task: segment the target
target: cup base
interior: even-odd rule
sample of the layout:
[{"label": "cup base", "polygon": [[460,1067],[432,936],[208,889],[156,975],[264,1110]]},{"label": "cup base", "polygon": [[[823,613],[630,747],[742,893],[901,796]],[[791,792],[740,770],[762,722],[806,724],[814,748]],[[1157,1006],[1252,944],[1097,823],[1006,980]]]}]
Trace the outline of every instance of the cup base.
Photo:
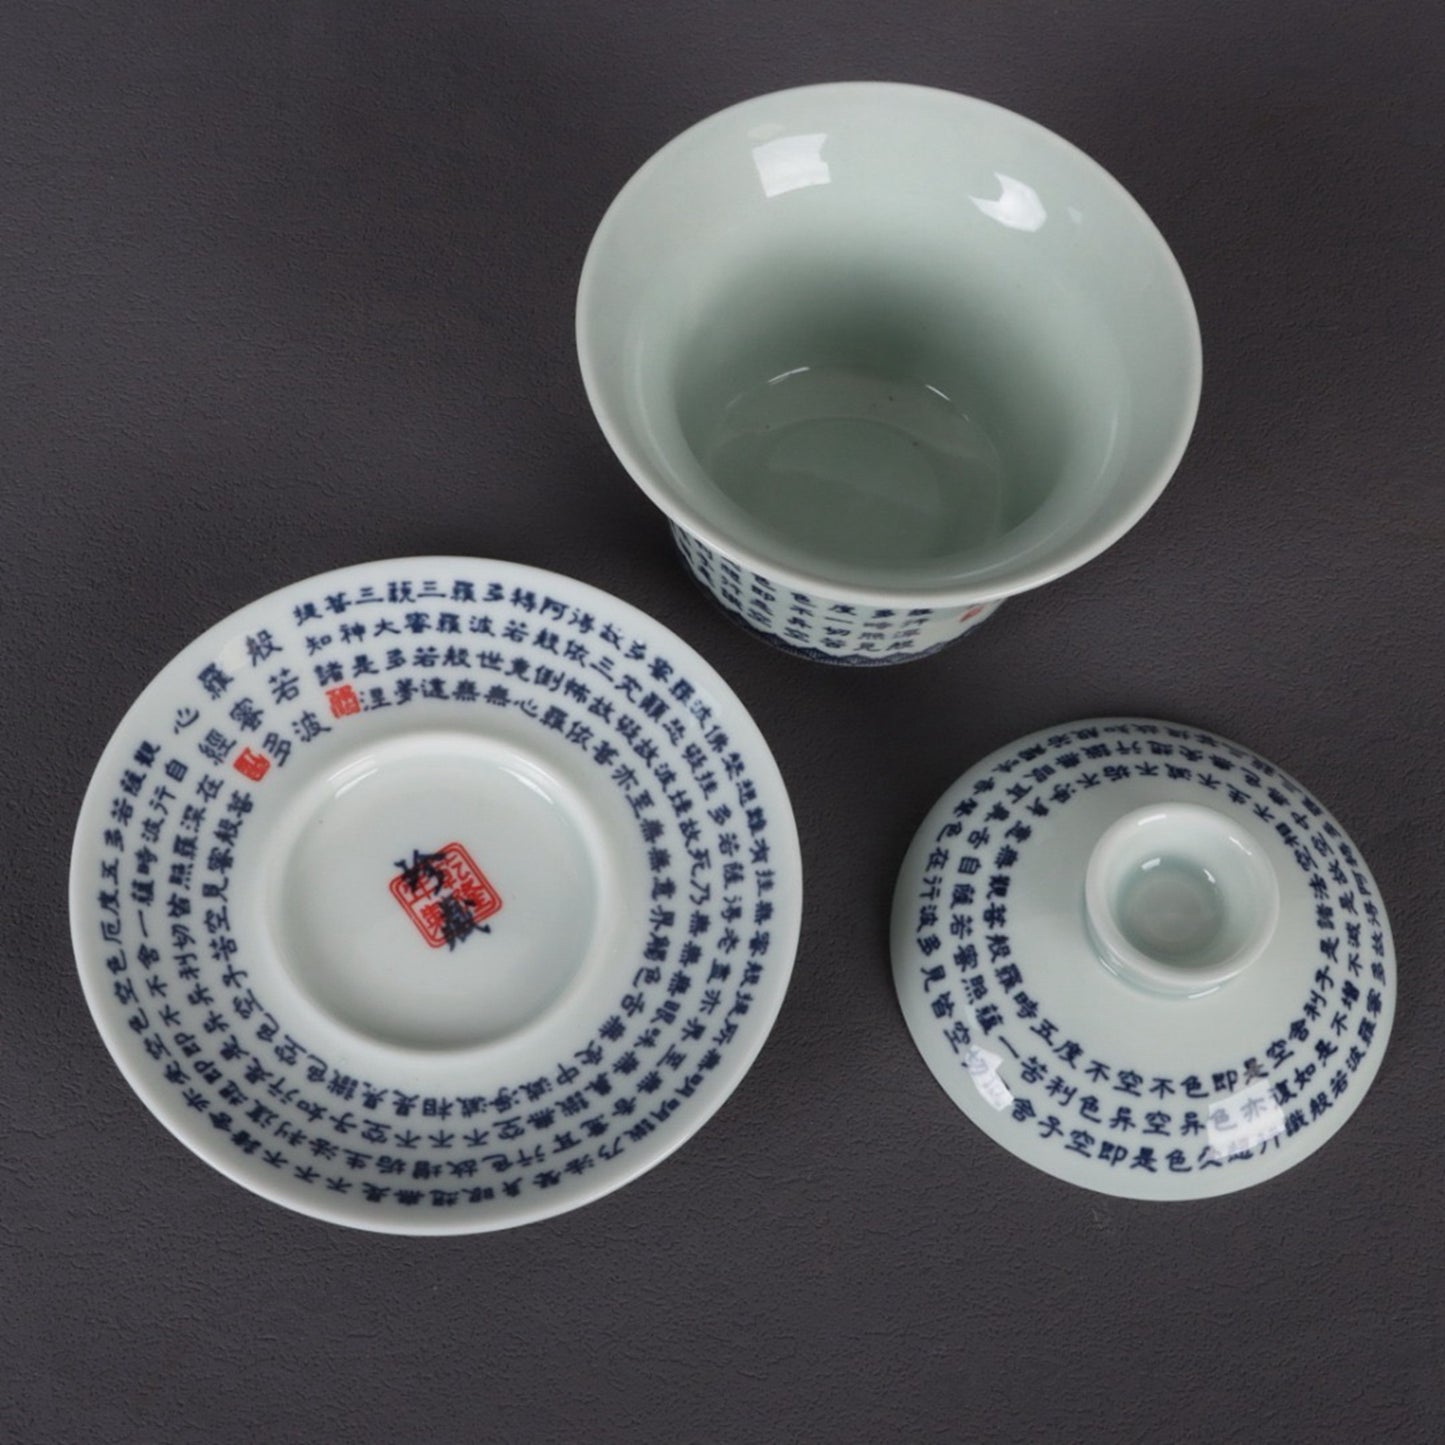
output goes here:
[{"label": "cup base", "polygon": [[831,653],[816,647],[783,639],[751,623],[726,607],[703,586],[703,591],[720,611],[739,628],[781,652],[804,660],[824,663],[842,668],[877,668],[924,659],[946,649],[960,638],[954,637],[947,638],[919,650],[881,655]]},{"label": "cup base", "polygon": [[696,538],[674,525],[673,537],[691,577],[729,619],[780,650],[804,659],[851,667],[878,667],[925,658],[972,632],[1002,604],[1000,600],[934,609],[873,608],[828,600],[788,589],[713,552]]}]

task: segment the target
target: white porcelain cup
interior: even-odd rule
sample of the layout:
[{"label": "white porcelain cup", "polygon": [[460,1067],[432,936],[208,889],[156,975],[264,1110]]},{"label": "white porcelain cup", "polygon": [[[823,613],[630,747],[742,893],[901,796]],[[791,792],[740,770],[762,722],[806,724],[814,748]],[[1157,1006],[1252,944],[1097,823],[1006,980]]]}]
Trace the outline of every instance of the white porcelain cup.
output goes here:
[{"label": "white porcelain cup", "polygon": [[663,147],[628,181],[600,223],[582,270],[577,309],[578,350],[587,394],[606,437],[634,480],[668,516],[688,567],[730,614],[774,643],[812,658],[861,665],[910,660],[962,636],[1006,598],[1056,578],[1094,557],[1142,517],[1174,472],[1194,423],[1202,371],[1198,327],[1186,284],[1164,241],[1135,201],[1096,163],[1040,125],[980,100],[906,84],[844,83],[800,88],[750,100],[707,118]]}]

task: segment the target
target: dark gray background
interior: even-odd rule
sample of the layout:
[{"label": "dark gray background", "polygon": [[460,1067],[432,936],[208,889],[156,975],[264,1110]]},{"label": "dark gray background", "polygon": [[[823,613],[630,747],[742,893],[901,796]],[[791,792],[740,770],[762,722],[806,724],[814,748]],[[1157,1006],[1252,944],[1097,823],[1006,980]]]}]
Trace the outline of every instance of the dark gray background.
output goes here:
[{"label": "dark gray background", "polygon": [[[453,5],[8,3],[0,7],[0,542],[3,546],[3,1157],[0,1161],[0,1432],[13,1441],[566,1440],[1438,1440],[1445,1383],[1442,803],[1441,175],[1438,0],[1372,4],[854,0]],[[252,1197],[188,1155],[131,1096],[92,1028],[72,968],[64,904],[70,829],[94,760],[134,694],[193,635],[262,592],[346,562],[421,552],[468,552],[544,565],[607,588],[665,620],[729,678],[774,744],[804,835],[807,919],[791,992],[769,1046],[731,1102],[676,1158],[601,1203],[520,1232],[446,1240],[392,1240],[320,1225]],[[1031,115],[1085,148],[1133,190],[1171,243],[1193,288],[1205,343],[1205,397],[1191,449],[1166,496],[1135,531],[1085,571],[1008,606],[975,638],[928,661],[882,672],[827,670],[774,653],[717,615],[675,565],[662,521],[615,464],[588,412],[573,359],[572,292],[592,226],[629,173],[670,135],[727,102],[792,83],[857,77],[912,80],[969,92]],[[1289,769],[1337,811],[1374,867],[1397,931],[1401,1010],[1376,1087],[1338,1140],[1269,1185],[1211,1203],[1145,1207],[1071,1189],[1014,1161],[955,1113],[913,1052],[891,994],[884,923],[897,862],[928,805],[964,767],[1018,733],[1105,711],[1189,721],[1241,740]]]}]

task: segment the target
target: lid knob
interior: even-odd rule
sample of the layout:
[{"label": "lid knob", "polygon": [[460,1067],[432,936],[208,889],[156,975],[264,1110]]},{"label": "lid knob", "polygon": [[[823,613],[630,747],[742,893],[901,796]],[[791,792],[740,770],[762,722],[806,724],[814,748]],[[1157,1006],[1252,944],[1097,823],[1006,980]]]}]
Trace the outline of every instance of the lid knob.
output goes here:
[{"label": "lid knob", "polygon": [[1254,962],[1268,945],[1279,918],[1280,894],[1275,870],[1259,846],[1233,818],[1205,806],[1169,802],[1142,808],[1123,816],[1101,835],[1090,857],[1085,876],[1085,910],[1090,934],[1103,966],[1139,988],[1174,997],[1195,997],[1214,992]]}]

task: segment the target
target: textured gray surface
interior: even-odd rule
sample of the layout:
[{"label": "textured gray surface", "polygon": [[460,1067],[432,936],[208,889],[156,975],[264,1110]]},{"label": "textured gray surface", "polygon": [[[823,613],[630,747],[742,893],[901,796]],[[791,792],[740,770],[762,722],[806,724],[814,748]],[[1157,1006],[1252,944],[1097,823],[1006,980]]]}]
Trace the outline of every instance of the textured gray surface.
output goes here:
[{"label": "textured gray surface", "polygon": [[[4,818],[0,1436],[18,1441],[356,1440],[1438,1440],[1445,1379],[1441,836],[1442,601],[1440,64],[1445,34],[1436,3],[899,3],[469,5],[11,3],[0,8],[0,569]],[[610,589],[667,621],[731,680],[775,746],[803,830],[809,899],[795,981],[774,1037],[733,1101],[669,1163],[595,1206],[513,1234],[435,1241],[372,1237],[316,1224],[250,1196],[186,1154],[129,1093],[91,1027],[71,965],[64,895],[70,828],[94,758],[136,691],[192,635],[254,596],[328,567],[376,556],[457,550],[542,564]],[[1086,571],[1007,607],[971,641],[911,668],[864,674],[820,670],[771,652],[719,618],[674,564],[661,520],[625,480],[588,416],[572,354],[571,293],[592,225],[629,172],[677,129],[731,100],[788,84],[861,75],[927,82],[984,96],[1053,126],[1109,167],[1153,214],[1191,280],[1205,340],[1206,393],[1193,445],[1173,486],[1142,525]],[[1074,1191],[1013,1161],[954,1112],[914,1054],[891,997],[884,924],[897,861],[922,813],[967,763],[1033,727],[1109,711],[1189,720],[1244,741],[1293,772],[1342,817],[1375,869],[1397,930],[1402,1003],[1377,1087],[1346,1131],[1312,1160],[1260,1189],[1206,1204],[1149,1208]]]}]

